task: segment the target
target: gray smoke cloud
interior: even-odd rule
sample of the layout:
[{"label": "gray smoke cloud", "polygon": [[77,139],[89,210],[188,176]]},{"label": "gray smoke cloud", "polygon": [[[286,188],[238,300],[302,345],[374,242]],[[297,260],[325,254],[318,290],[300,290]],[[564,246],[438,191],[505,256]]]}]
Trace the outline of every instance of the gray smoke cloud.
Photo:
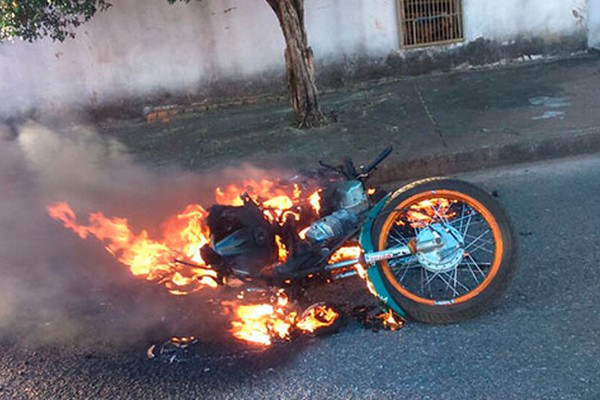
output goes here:
[{"label": "gray smoke cloud", "polygon": [[85,125],[56,128],[37,122],[27,122],[15,127],[0,126],[0,339],[19,339],[34,343],[95,343],[99,342],[124,343],[173,334],[209,334],[222,328],[223,321],[205,301],[211,294],[181,298],[169,295],[162,287],[135,278],[105,250],[100,242],[94,239],[82,240],[47,215],[46,205],[61,201],[69,203],[83,223],[88,212],[101,210],[108,216],[127,217],[134,229],[148,228],[151,235],[161,222],[191,203],[212,204],[215,185],[250,177],[258,178],[274,174],[250,166],[224,170],[218,174],[206,175],[186,173],[175,169],[157,171],[135,163],[124,146],[114,139],[101,136]]}]

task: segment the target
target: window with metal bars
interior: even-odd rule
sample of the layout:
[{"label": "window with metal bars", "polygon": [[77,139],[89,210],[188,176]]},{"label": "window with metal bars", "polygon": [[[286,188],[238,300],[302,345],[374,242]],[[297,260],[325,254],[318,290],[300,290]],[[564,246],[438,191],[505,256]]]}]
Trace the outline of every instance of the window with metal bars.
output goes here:
[{"label": "window with metal bars", "polygon": [[438,44],[444,44],[462,41],[464,39],[463,34],[463,23],[462,0],[398,0],[398,5],[400,22],[402,29],[401,39],[402,47],[407,48]]}]

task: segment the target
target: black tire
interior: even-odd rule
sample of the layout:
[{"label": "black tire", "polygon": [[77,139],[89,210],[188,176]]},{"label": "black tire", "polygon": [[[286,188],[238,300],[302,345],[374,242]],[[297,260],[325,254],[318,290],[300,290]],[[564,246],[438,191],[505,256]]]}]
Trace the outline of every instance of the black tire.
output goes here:
[{"label": "black tire", "polygon": [[[454,242],[455,246],[441,249],[437,256],[423,256],[424,252],[393,266],[386,261],[378,263],[377,267],[390,294],[412,319],[424,322],[443,324],[466,320],[484,312],[503,293],[515,272],[514,257],[515,249],[511,224],[499,204],[488,194],[474,185],[462,181],[444,178],[431,178],[407,184],[393,195],[377,218],[371,236],[376,250],[383,250],[400,239],[407,243],[412,230],[415,237],[425,230],[445,233],[448,243],[457,237],[464,240]],[[480,261],[489,256],[490,262]],[[439,255],[450,253],[453,257]],[[472,235],[472,243],[466,243]],[[454,261],[445,263],[446,258]],[[429,210],[427,204],[434,204]],[[474,230],[475,234],[468,234]]]}]

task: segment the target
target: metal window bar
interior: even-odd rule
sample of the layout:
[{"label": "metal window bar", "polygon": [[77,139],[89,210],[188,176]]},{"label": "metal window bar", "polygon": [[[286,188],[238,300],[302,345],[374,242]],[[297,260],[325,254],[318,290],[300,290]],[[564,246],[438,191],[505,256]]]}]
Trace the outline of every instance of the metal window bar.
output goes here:
[{"label": "metal window bar", "polygon": [[462,0],[398,0],[398,6],[401,28],[401,42],[403,48],[419,47],[428,45],[445,44],[458,42],[464,40],[463,33],[463,23]]}]

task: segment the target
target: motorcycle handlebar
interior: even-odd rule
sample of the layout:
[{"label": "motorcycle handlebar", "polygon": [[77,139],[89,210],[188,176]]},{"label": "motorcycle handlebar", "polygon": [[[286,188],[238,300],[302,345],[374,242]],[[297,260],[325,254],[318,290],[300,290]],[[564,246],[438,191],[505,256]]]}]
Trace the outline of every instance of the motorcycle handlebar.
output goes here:
[{"label": "motorcycle handlebar", "polygon": [[368,174],[372,171],[386,158],[390,155],[393,150],[393,146],[389,146],[380,153],[374,161],[365,168],[364,168],[363,172],[364,174]]},{"label": "motorcycle handlebar", "polygon": [[361,167],[358,172],[354,166],[350,158],[345,159],[345,165],[337,167],[323,162],[324,161],[318,161],[321,166],[334,171],[342,175],[347,179],[360,179],[362,180],[367,178],[370,172],[376,169],[377,166],[390,155],[393,150],[392,145],[383,150],[383,152],[378,155],[375,160],[370,163],[367,167]]}]

